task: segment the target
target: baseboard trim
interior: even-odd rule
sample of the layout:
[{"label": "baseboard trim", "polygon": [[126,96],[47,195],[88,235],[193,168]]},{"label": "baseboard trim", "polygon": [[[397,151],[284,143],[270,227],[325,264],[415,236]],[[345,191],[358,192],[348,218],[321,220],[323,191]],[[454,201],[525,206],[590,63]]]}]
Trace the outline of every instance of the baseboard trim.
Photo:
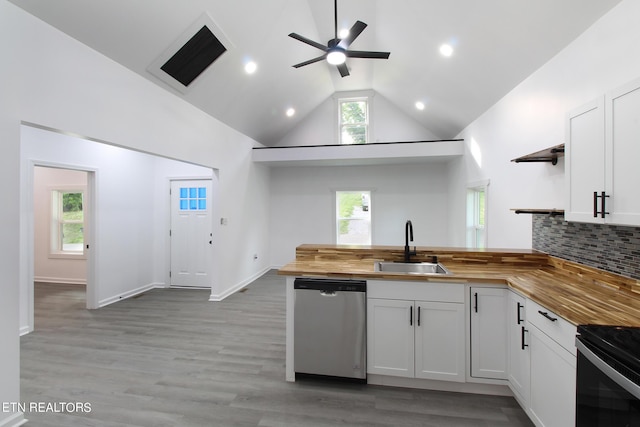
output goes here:
[{"label": "baseboard trim", "polygon": [[29,334],[33,330],[28,326],[21,326],[19,330],[19,335],[22,336]]},{"label": "baseboard trim", "polygon": [[52,277],[38,276],[34,276],[34,282],[38,282],[58,284],[86,285],[86,279]]},{"label": "baseboard trim", "polygon": [[218,302],[222,301],[229,296],[240,290],[260,277],[273,268],[269,266],[260,271],[246,279],[233,286],[220,294],[216,294],[212,292],[209,298],[209,302]]},{"label": "baseboard trim", "polygon": [[103,307],[114,303],[120,301],[130,298],[156,288],[163,288],[165,287],[164,283],[152,283],[114,296],[99,301],[98,307]]},{"label": "baseboard trim", "polygon": [[16,412],[7,418],[3,420],[0,420],[0,427],[16,427],[21,426],[27,423],[28,420],[24,418],[24,414],[21,412]]}]

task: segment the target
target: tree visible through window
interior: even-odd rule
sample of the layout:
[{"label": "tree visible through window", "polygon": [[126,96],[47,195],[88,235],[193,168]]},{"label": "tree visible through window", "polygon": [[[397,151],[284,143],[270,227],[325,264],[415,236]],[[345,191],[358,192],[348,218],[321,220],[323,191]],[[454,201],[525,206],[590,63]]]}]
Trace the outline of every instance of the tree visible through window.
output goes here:
[{"label": "tree visible through window", "polygon": [[51,248],[53,253],[57,253],[82,254],[84,250],[84,196],[82,191],[76,191],[54,190],[52,193],[52,216],[51,239]]},{"label": "tree visible through window", "polygon": [[366,144],[368,141],[368,124],[369,120],[368,113],[368,103],[366,99],[345,99],[339,101],[340,137],[340,144]]},{"label": "tree visible through window", "polygon": [[371,245],[371,203],[369,191],[336,191],[336,244]]}]

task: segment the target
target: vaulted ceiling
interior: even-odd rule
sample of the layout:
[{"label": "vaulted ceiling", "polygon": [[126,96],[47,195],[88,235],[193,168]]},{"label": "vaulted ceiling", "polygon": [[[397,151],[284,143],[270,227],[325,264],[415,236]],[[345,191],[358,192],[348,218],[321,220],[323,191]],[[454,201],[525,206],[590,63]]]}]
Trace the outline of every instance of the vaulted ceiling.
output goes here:
[{"label": "vaulted ceiling", "polygon": [[[372,89],[441,138],[451,138],[562,49],[621,0],[338,0],[338,25],[349,29],[358,19],[369,25],[350,47],[355,50],[390,51],[390,59],[347,59],[350,76],[342,78],[335,67],[323,61],[296,69],[292,65],[319,56],[321,51],[287,36],[293,32],[324,44],[334,36],[334,4],[332,0],[54,0],[9,0],[15,4],[62,31],[265,145],[274,145],[304,118],[335,92]],[[149,69],[203,14],[207,14],[230,45],[227,51],[183,91],[176,90],[156,77]],[[455,48],[452,56],[444,57],[438,51],[445,42]],[[256,61],[257,72],[246,74],[243,67],[248,60]],[[416,100],[427,105],[421,112],[415,108]],[[296,108],[293,118],[285,115],[287,108]]]}]

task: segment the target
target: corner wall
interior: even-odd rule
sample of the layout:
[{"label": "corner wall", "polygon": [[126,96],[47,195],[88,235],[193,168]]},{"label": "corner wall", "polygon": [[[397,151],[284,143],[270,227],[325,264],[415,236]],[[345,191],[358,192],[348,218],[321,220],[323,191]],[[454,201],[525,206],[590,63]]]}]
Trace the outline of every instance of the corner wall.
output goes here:
[{"label": "corner wall", "polygon": [[[211,291],[221,294],[267,268],[266,256],[254,261],[238,263],[234,257],[237,253],[250,254],[257,249],[266,254],[268,244],[265,231],[251,234],[255,227],[263,227],[268,209],[268,171],[251,163],[251,149],[256,142],[190,105],[174,95],[28,14],[6,0],[0,0],[0,49],[6,59],[0,69],[1,100],[0,107],[0,141],[3,152],[0,158],[0,176],[5,184],[3,196],[12,201],[0,214],[4,226],[0,243],[0,265],[4,278],[0,286],[0,340],[3,349],[0,353],[0,402],[19,402],[19,284],[28,268],[27,258],[20,247],[20,235],[25,233],[24,224],[32,218],[19,218],[19,165],[20,131],[22,122],[59,130],[143,152],[194,163],[219,170],[221,211],[231,219],[226,229],[218,228],[221,249],[216,252],[221,271]],[[22,416],[15,413],[0,413],[0,425],[6,424]],[[246,201],[245,195],[250,197],[252,205],[261,209],[249,209],[237,205]]]},{"label": "corner wall", "polygon": [[464,229],[464,193],[468,182],[490,179],[488,215],[488,246],[494,247],[531,248],[531,219],[526,215],[515,215],[510,208],[563,208],[565,204],[564,162],[560,160],[557,166],[542,163],[516,164],[511,159],[564,142],[564,122],[566,112],[640,76],[640,56],[638,52],[640,3],[634,0],[624,0],[563,50],[524,81],[460,133],[457,138],[465,138],[467,150],[464,161],[460,161],[452,168],[451,175],[458,183],[452,189],[450,210],[454,215],[450,232],[454,246],[464,246],[464,234],[458,232]]}]

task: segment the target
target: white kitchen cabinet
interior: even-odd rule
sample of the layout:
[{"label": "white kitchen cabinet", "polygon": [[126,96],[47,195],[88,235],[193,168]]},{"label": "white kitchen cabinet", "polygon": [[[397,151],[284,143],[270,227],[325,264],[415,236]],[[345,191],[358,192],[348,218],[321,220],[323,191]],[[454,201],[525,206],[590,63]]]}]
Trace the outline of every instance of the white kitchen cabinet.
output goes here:
[{"label": "white kitchen cabinet", "polygon": [[480,287],[470,287],[470,305],[471,366],[471,376],[476,378],[499,379],[507,379],[507,315],[508,289],[504,288]]},{"label": "white kitchen cabinet", "polygon": [[508,302],[508,311],[507,316],[509,333],[508,352],[508,374],[509,386],[516,397],[524,407],[528,406],[530,390],[530,371],[529,332],[526,326],[525,298],[513,291],[509,291]]},{"label": "white kitchen cabinet", "polygon": [[577,328],[555,314],[532,301],[528,299],[526,307],[527,324],[529,332],[530,366],[530,385],[529,414],[533,422],[539,427],[562,427],[575,425],[576,352],[574,342]]},{"label": "white kitchen cabinet", "polygon": [[565,208],[565,218],[570,221],[605,223],[636,226],[640,225],[640,200],[637,196],[636,182],[640,182],[640,169],[636,165],[636,161],[640,156],[640,144],[637,144],[637,136],[640,131],[640,78],[568,113],[566,122],[565,167],[567,191],[567,200]]},{"label": "white kitchen cabinet", "polygon": [[412,378],[430,379],[461,382],[465,382],[465,334],[464,285],[452,283],[432,283],[389,281],[368,281],[367,326],[367,373]]},{"label": "white kitchen cabinet", "polygon": [[367,373],[407,377],[413,378],[415,374],[415,346],[414,327],[412,317],[414,301],[400,300],[378,299],[368,298],[367,306]]},{"label": "white kitchen cabinet", "polygon": [[604,159],[605,149],[604,141],[605,137],[604,124],[604,96],[568,112],[566,122],[565,151],[566,202],[565,209],[565,219],[569,221],[601,223],[605,221],[598,217],[594,217],[594,191],[599,192],[605,191]]},{"label": "white kitchen cabinet", "polygon": [[465,382],[465,351],[464,338],[465,334],[464,319],[464,304],[423,301],[415,301],[417,317],[415,327],[415,377],[419,378],[461,382]]},{"label": "white kitchen cabinet", "polygon": [[464,304],[426,301],[393,300],[369,298],[367,307],[368,355],[367,372],[373,374],[463,382],[465,378],[464,362],[465,358],[464,335]]},{"label": "white kitchen cabinet", "polygon": [[606,192],[610,196],[606,203],[608,213],[605,217],[605,221],[613,224],[640,225],[640,200],[637,187],[640,182],[640,169],[637,163],[640,158],[640,145],[637,140],[640,133],[640,79],[613,91],[607,95],[605,107],[606,116],[605,125],[606,135],[605,156],[607,160],[605,168]]}]

